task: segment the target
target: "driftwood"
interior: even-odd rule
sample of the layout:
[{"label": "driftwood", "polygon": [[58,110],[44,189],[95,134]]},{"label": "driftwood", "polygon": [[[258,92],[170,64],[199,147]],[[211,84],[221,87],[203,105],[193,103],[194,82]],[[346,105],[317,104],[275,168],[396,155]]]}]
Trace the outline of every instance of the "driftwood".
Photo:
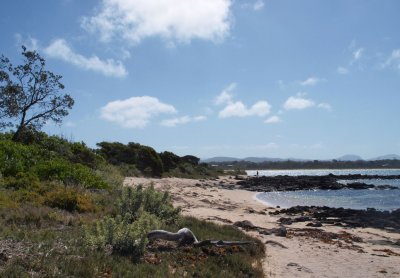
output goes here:
[{"label": "driftwood", "polygon": [[164,230],[154,230],[149,232],[147,236],[149,240],[161,239],[171,241],[179,242],[180,245],[187,245],[191,244],[195,247],[200,247],[210,245],[216,246],[218,247],[229,246],[246,245],[254,243],[250,241],[234,241],[212,240],[206,240],[198,241],[195,235],[190,229],[186,228],[182,228],[176,233],[169,232]]}]

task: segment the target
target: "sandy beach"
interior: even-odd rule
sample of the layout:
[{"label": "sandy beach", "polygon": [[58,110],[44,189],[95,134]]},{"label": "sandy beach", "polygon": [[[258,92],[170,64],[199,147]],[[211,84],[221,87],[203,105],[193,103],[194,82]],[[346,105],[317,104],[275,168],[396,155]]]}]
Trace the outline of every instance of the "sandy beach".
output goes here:
[{"label": "sandy beach", "polygon": [[[277,209],[255,200],[255,192],[240,190],[231,190],[220,188],[219,184],[236,184],[236,180],[229,176],[213,180],[199,180],[175,178],[154,179],[148,178],[125,178],[125,185],[130,186],[153,184],[156,189],[170,192],[175,206],[180,206],[184,215],[192,216],[222,224],[232,224],[238,221],[248,220],[259,229],[246,229],[246,232],[259,239],[266,244],[266,255],[263,266],[266,277],[400,277],[400,234],[373,228],[350,228],[328,225],[318,228],[307,227],[305,222],[285,226],[287,233],[285,237],[260,233],[260,230],[278,228],[282,225],[278,222],[282,215],[269,215]],[[340,235],[336,238],[328,240],[320,234]],[[396,243],[388,246],[387,242]]]}]

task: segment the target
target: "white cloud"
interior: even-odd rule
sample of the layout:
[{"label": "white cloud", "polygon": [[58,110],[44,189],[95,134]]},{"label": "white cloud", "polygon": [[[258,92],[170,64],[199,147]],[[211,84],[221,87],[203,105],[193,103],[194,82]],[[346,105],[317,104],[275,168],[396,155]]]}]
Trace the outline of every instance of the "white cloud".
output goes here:
[{"label": "white cloud", "polygon": [[363,54],[364,50],[363,48],[359,48],[353,52],[353,57],[354,61],[356,61],[360,59],[361,59],[361,58]]},{"label": "white cloud", "polygon": [[396,49],[394,50],[393,50],[390,56],[387,60],[383,65],[383,67],[393,66],[400,70],[400,49]]},{"label": "white cloud", "polygon": [[217,96],[215,100],[215,104],[219,105],[224,104],[231,103],[233,98],[232,91],[237,87],[236,83],[232,83],[227,87]]},{"label": "white cloud", "polygon": [[27,49],[28,50],[38,50],[39,48],[39,42],[37,39],[30,36],[26,37],[28,38],[23,38],[22,34],[16,33],[15,36],[16,43],[18,48],[20,49],[20,48],[23,44]]},{"label": "white cloud", "polygon": [[275,116],[272,116],[265,120],[264,123],[271,124],[273,124],[278,123],[282,121],[279,116],[273,115]]},{"label": "white cloud", "polygon": [[154,117],[160,114],[173,114],[177,112],[175,108],[171,105],[160,102],[157,98],[152,97],[148,96],[143,96],[139,97],[132,97],[128,99],[122,100],[118,100],[110,102],[108,104],[101,108],[101,113],[100,117],[104,119],[118,124],[126,128],[142,128],[146,126],[150,121]]},{"label": "white cloud", "polygon": [[347,68],[339,66],[337,69],[337,72],[340,74],[345,75],[349,73],[349,70]]},{"label": "white cloud", "polygon": [[270,112],[271,106],[268,102],[264,101],[259,101],[249,108],[247,108],[241,101],[237,101],[235,102],[229,103],[224,109],[219,112],[219,118],[238,117],[259,116],[264,116],[269,114]]},{"label": "white cloud", "polygon": [[295,96],[292,96],[287,99],[283,106],[285,110],[301,110],[309,108],[316,107],[327,110],[327,111],[331,111],[332,109],[331,105],[327,103],[317,103],[311,99],[309,99],[305,98],[306,94],[304,93],[299,93]]},{"label": "white cloud", "polygon": [[186,124],[192,122],[196,122],[203,121],[207,119],[205,116],[198,116],[194,117],[186,116],[182,116],[184,117],[180,117],[169,119],[163,120],[161,123],[161,125],[168,127],[174,127],[178,125]]},{"label": "white cloud", "polygon": [[140,43],[144,38],[159,36],[170,42],[189,42],[193,39],[201,39],[214,41],[218,41],[224,39],[228,35],[231,23],[231,19],[230,8],[232,4],[232,0],[138,0],[134,1],[124,0],[103,0],[101,7],[95,15],[91,17],[83,17],[81,25],[84,29],[90,32],[99,34],[102,41],[109,41],[116,38],[135,44]]},{"label": "white cloud", "polygon": [[301,85],[304,86],[313,86],[322,81],[323,80],[315,77],[309,77],[309,78],[301,82]]},{"label": "white cloud", "polygon": [[284,109],[289,110],[296,109],[300,110],[308,108],[315,106],[315,102],[309,99],[306,99],[302,97],[298,96],[292,96],[288,98],[284,104]]},{"label": "white cloud", "polygon": [[45,54],[50,57],[59,59],[71,64],[84,69],[93,71],[101,73],[106,76],[123,77],[127,76],[127,72],[123,64],[119,61],[115,61],[112,59],[102,60],[94,55],[89,58],[77,53],[72,50],[64,39],[57,39],[51,43],[48,47],[44,49]]},{"label": "white cloud", "polygon": [[332,108],[330,104],[326,103],[320,103],[316,106],[319,108],[324,109],[328,111],[332,111]]},{"label": "white cloud", "polygon": [[259,101],[257,102],[249,108],[244,104],[240,101],[233,101],[233,97],[232,92],[236,87],[236,83],[232,83],[227,87],[216,97],[215,102],[216,105],[225,105],[225,108],[219,112],[219,118],[237,117],[260,116],[264,116],[270,114],[271,105],[266,101]]},{"label": "white cloud", "polygon": [[260,0],[257,0],[253,5],[253,9],[256,11],[258,11],[262,9],[263,9],[263,8],[265,5],[264,1]]}]

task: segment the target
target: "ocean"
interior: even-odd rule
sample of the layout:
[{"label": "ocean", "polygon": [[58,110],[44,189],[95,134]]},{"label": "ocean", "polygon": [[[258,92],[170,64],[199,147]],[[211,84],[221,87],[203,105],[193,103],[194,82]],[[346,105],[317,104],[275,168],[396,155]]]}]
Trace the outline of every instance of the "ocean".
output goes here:
[{"label": "ocean", "polygon": [[[338,181],[342,183],[353,182],[362,182],[375,185],[390,185],[399,187],[399,189],[389,190],[353,190],[349,189],[337,190],[307,190],[284,192],[271,192],[259,193],[255,196],[258,200],[272,206],[278,206],[285,208],[298,205],[307,206],[313,205],[318,206],[341,207],[346,208],[359,209],[374,208],[378,210],[392,210],[400,208],[400,180],[398,179],[387,180],[383,179],[361,179],[349,181],[345,180]],[[358,174],[367,175],[400,175],[400,169],[368,169],[346,170],[333,170],[326,169],[322,170],[259,170],[259,175],[271,176],[286,175],[292,176],[307,175],[313,175],[318,176],[331,174],[340,175]],[[246,173],[251,176],[256,175],[257,170],[251,170]]]}]

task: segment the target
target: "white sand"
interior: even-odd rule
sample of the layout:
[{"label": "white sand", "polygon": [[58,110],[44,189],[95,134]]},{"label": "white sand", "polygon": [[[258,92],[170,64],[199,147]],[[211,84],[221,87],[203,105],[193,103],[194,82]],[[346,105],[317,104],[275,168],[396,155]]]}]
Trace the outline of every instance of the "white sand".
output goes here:
[{"label": "white sand", "polygon": [[[263,235],[254,231],[248,233],[264,242],[272,240],[283,244],[287,249],[268,243],[266,245],[266,256],[263,266],[266,277],[374,277],[400,277],[400,257],[380,250],[388,249],[400,255],[400,246],[396,247],[369,243],[370,240],[381,240],[400,241],[400,234],[371,228],[365,229],[352,229],[334,226],[323,226],[325,231],[338,233],[344,231],[362,238],[364,242],[354,243],[357,247],[355,251],[341,247],[337,244],[328,244],[317,239],[302,236],[286,237],[279,237],[272,235]],[[232,184],[237,181],[228,177],[223,177],[217,180],[210,181],[173,178],[158,179],[138,178],[126,178],[125,184],[133,186],[140,184],[147,185],[153,183],[155,188],[163,191],[168,190],[171,194],[175,206],[181,206],[183,215],[188,215],[218,223],[232,223],[236,221],[248,220],[255,225],[264,228],[274,228],[279,227],[277,220],[283,216],[272,216],[267,213],[276,210],[254,199],[255,193],[250,191],[221,189],[217,187],[219,183]],[[304,228],[305,223],[296,223],[285,227],[289,230],[297,228]],[[340,242],[348,247],[348,243]]]}]

